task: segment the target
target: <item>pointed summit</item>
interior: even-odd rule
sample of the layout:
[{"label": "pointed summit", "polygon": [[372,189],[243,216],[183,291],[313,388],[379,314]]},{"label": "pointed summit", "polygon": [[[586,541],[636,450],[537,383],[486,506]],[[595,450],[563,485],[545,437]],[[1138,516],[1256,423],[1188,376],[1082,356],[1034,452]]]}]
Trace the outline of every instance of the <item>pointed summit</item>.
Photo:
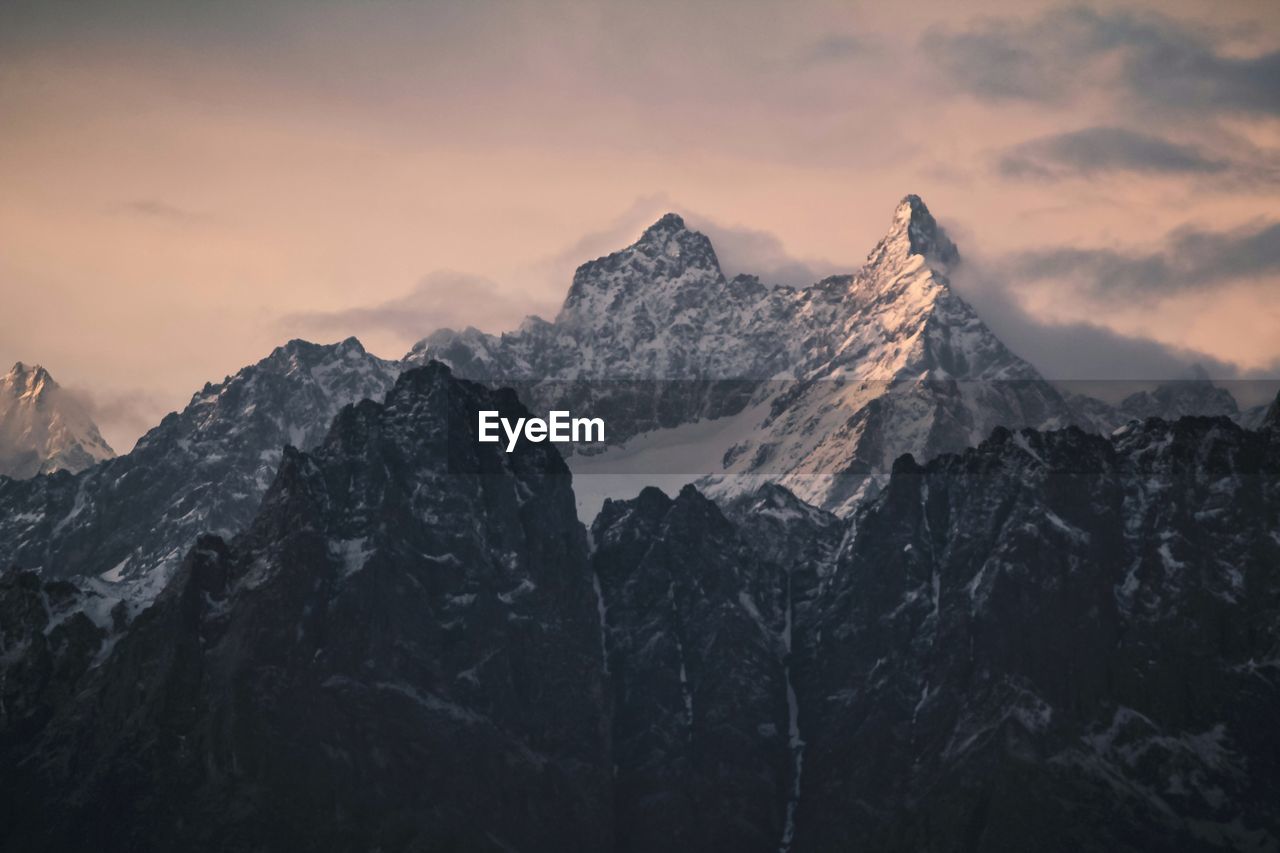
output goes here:
[{"label": "pointed summit", "polygon": [[647,228],[641,238],[641,242],[677,232],[687,230],[685,222],[679,214],[672,212],[668,212],[662,216],[652,225]]},{"label": "pointed summit", "polygon": [[636,304],[642,294],[655,300],[654,307],[664,314],[661,304],[674,300],[683,304],[698,297],[684,294],[691,287],[705,298],[714,298],[716,289],[724,284],[724,277],[711,241],[703,234],[687,227],[682,217],[674,213],[667,213],[645,230],[639,240],[622,250],[586,263],[578,268],[559,317],[560,321],[569,321],[587,312],[585,319],[593,322],[605,312]]},{"label": "pointed summit", "polygon": [[28,365],[18,360],[3,380],[4,386],[15,396],[24,396],[31,395],[38,396],[46,391],[54,391],[59,387],[44,367],[38,364]]},{"label": "pointed summit", "polygon": [[665,214],[645,230],[640,239],[630,247],[619,254],[634,251],[655,259],[667,259],[681,267],[697,266],[719,270],[718,260],[710,240],[700,232],[688,228],[683,218],[673,211]]},{"label": "pointed summit", "polygon": [[869,256],[869,263],[881,258],[903,260],[912,255],[920,255],[945,269],[955,265],[959,260],[959,252],[918,195],[909,194],[900,201],[894,212],[894,217],[888,232]]},{"label": "pointed summit", "polygon": [[81,401],[61,388],[41,365],[18,362],[0,381],[0,474],[20,479],[60,470],[79,471],[97,462],[114,456],[114,451],[102,437],[97,426]]}]

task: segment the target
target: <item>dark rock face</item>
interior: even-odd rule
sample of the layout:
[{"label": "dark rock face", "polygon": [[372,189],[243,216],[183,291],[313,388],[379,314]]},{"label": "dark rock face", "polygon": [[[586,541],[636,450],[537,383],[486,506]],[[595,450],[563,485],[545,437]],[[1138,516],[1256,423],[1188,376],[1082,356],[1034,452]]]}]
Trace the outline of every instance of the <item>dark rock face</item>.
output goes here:
[{"label": "dark rock face", "polygon": [[592,563],[599,581],[605,615],[609,670],[614,693],[613,750],[618,850],[776,850],[782,835],[788,782],[788,716],[777,567],[759,559],[715,505],[688,486],[674,500],[650,488],[632,501],[608,501],[591,530],[596,547]]},{"label": "dark rock face", "polygon": [[[201,539],[156,604],[136,619],[104,663],[82,675],[74,693],[34,733],[5,743],[3,800],[17,806],[0,829],[4,849],[80,849],[85,838],[108,850],[601,850],[612,846],[607,720],[597,606],[566,468],[553,448],[527,444],[510,455],[474,440],[475,410],[494,407],[510,418],[527,414],[510,393],[490,394],[435,365],[403,374],[383,405],[366,401],[341,411],[324,443],[312,454],[289,450],[252,526],[229,545],[214,536]],[[0,605],[40,627],[29,575],[0,588]]]},{"label": "dark rock face", "polygon": [[80,589],[65,581],[43,582],[35,573],[12,570],[0,575],[0,754],[19,748],[40,729],[51,716],[71,699],[76,685],[102,651],[107,632],[97,626],[84,612],[92,606]]},{"label": "dark rock face", "polygon": [[1274,400],[1262,418],[1260,425],[1260,429],[1267,430],[1280,430],[1280,395]]},{"label": "dark rock face", "polygon": [[829,594],[798,636],[816,647],[814,667],[799,684],[801,730],[807,745],[795,850],[1022,850],[1028,843],[1054,850],[1272,849],[1280,838],[1280,736],[1272,723],[1280,709],[1280,537],[1280,447],[1272,434],[1245,432],[1225,418],[1187,418],[1173,424],[1155,420],[1133,425],[1110,441],[1074,430],[1049,433],[999,431],[977,449],[919,466],[908,458],[900,461],[884,494],[857,521],[857,536],[839,556]]},{"label": "dark rock face", "polygon": [[477,409],[527,415],[510,391],[490,392],[435,364],[403,374],[383,402],[344,407],[314,452],[288,449],[251,525],[237,538],[200,537],[164,591],[136,619],[93,589],[12,569],[0,579],[0,850],[159,851],[414,850],[638,851],[1019,850],[1126,851],[1273,850],[1280,838],[1280,421],[1250,433],[1223,417],[1133,422],[1107,439],[1076,430],[997,432],[976,448],[923,464],[901,457],[882,492],[847,522],[769,484],[719,507],[688,487],[673,499],[652,488],[632,500],[607,502],[588,536],[576,519],[567,466],[551,446],[521,443],[513,454],[474,440]]}]

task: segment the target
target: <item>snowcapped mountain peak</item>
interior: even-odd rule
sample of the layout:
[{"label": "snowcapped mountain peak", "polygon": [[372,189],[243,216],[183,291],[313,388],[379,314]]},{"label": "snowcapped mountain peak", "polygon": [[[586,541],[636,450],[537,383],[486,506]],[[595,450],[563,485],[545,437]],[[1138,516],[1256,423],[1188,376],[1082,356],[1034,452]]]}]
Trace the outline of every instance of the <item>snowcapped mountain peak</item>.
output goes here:
[{"label": "snowcapped mountain peak", "polygon": [[662,216],[652,225],[648,227],[641,238],[641,242],[651,239],[661,239],[668,235],[671,235],[688,230],[683,218],[675,212],[668,212]]},{"label": "snowcapped mountain peak", "polygon": [[715,297],[724,287],[725,279],[711,241],[702,233],[689,229],[679,215],[669,212],[648,228],[636,242],[622,250],[588,262],[578,267],[557,323],[596,322],[603,314],[628,305],[635,306],[647,300],[661,314]]},{"label": "snowcapped mountain peak", "polygon": [[910,194],[902,199],[895,209],[893,219],[888,232],[867,258],[869,267],[887,260],[904,262],[912,255],[923,256],[929,264],[945,272],[959,261],[959,253],[955,245],[947,236],[918,195]]},{"label": "snowcapped mountain peak", "polygon": [[269,365],[279,365],[289,363],[311,366],[318,363],[330,361],[336,357],[356,359],[365,356],[367,353],[360,341],[353,336],[334,344],[320,344],[302,339],[292,339],[272,351],[263,362]]},{"label": "snowcapped mountain peak", "polygon": [[701,233],[688,227],[681,215],[669,211],[647,228],[636,242],[624,252],[633,250],[650,257],[664,256],[673,260],[683,260],[692,265],[701,265],[710,262],[718,268],[718,261],[709,239]]},{"label": "snowcapped mountain peak", "polygon": [[[613,442],[653,432],[645,441],[662,442],[661,431],[672,428],[671,441],[684,442],[681,426],[726,419],[693,446],[704,456],[694,469],[729,477],[709,487],[716,497],[729,496],[754,480],[731,475],[767,473],[807,502],[849,512],[866,492],[867,476],[886,476],[894,458],[906,451],[924,458],[981,441],[995,425],[1023,426],[1065,421],[1065,404],[1033,367],[1006,349],[947,281],[959,252],[918,196],[907,195],[896,208],[888,232],[854,275],[831,277],[806,288],[769,287],[749,275],[726,280],[710,241],[673,213],[660,218],[632,246],[579,266],[562,311],[553,323],[534,323],[500,337],[465,331],[434,334],[416,345],[406,360],[414,365],[439,358],[465,378],[533,382],[521,392],[536,407],[563,407],[564,380],[658,379],[620,391],[583,385],[571,408],[613,407]],[[854,472],[850,488],[813,473]],[[756,382],[747,395],[744,385],[716,385],[717,379]],[[662,380],[700,380],[702,386]]]},{"label": "snowcapped mountain peak", "polygon": [[[250,520],[277,471],[285,444],[307,450],[324,439],[338,410],[365,398],[383,399],[402,369],[400,364],[369,355],[354,337],[328,346],[295,339],[272,351],[266,358],[196,392],[185,410],[169,414],[124,456],[71,477],[25,482],[0,482],[0,565],[19,564],[53,577],[75,575],[100,578],[112,600],[150,601],[164,586],[197,536],[206,532],[230,534]],[[0,393],[0,449],[9,433],[3,407],[9,396]]]},{"label": "snowcapped mountain peak", "polygon": [[54,390],[58,387],[49,374],[41,365],[27,365],[19,360],[5,377],[5,387],[12,394],[23,397],[30,396],[34,397],[43,394],[46,390]]},{"label": "snowcapped mountain peak", "polygon": [[0,381],[0,474],[21,479],[60,470],[78,471],[115,455],[80,401],[65,392],[41,365],[17,362]]}]

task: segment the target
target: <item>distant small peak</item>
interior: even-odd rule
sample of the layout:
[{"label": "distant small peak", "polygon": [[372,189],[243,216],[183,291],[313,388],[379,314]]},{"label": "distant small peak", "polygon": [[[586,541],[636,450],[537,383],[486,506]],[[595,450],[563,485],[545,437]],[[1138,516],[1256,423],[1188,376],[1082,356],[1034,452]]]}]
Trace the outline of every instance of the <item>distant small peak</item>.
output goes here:
[{"label": "distant small peak", "polygon": [[307,340],[300,338],[293,338],[276,348],[272,353],[294,354],[311,350],[317,348],[319,345]]},{"label": "distant small peak", "polygon": [[666,508],[672,502],[672,498],[670,497],[658,487],[649,485],[642,488],[640,492],[635,500],[642,505],[657,505]]},{"label": "distant small peak", "polygon": [[677,497],[678,500],[691,501],[701,501],[706,499],[693,483],[683,485]]},{"label": "distant small peak", "polygon": [[345,351],[350,351],[363,354],[366,350],[356,336],[350,336],[340,342],[339,347]]},{"label": "distant small peak", "polygon": [[687,228],[683,219],[679,214],[672,212],[668,212],[661,217],[652,225],[646,231],[646,233],[652,231],[662,231],[683,230]]},{"label": "distant small peak", "polygon": [[1212,377],[1201,362],[1196,362],[1191,365],[1188,372],[1188,377],[1190,381],[1205,382],[1212,382]]},{"label": "distant small peak", "polygon": [[356,337],[352,336],[341,341],[330,344],[320,344],[300,338],[294,338],[275,348],[265,361],[275,362],[281,359],[297,359],[307,362],[318,359],[322,360],[333,356],[353,353],[362,355],[366,352],[362,344]]},{"label": "distant small peak", "polygon": [[772,482],[766,482],[758,487],[754,496],[763,505],[778,508],[804,504],[794,493],[778,483]]},{"label": "distant small peak", "polygon": [[445,362],[431,357],[423,365],[401,372],[398,377],[396,385],[404,384],[409,385],[432,385],[447,382],[453,378],[452,368]]},{"label": "distant small peak", "polygon": [[1274,400],[1264,416],[1261,426],[1262,429],[1268,429],[1280,432],[1280,393],[1278,393],[1276,399]]},{"label": "distant small peak", "polygon": [[690,226],[680,214],[670,212],[665,214],[645,229],[633,247],[660,246],[675,243],[692,247],[704,245],[710,250],[710,241],[703,233]]},{"label": "distant small peak", "polygon": [[47,377],[49,374],[40,364],[33,364],[29,365],[23,362],[17,361],[9,372],[11,376],[20,376]]},{"label": "distant small peak", "polygon": [[39,392],[58,387],[46,369],[38,364],[27,364],[18,360],[6,376],[6,383],[23,393]]}]

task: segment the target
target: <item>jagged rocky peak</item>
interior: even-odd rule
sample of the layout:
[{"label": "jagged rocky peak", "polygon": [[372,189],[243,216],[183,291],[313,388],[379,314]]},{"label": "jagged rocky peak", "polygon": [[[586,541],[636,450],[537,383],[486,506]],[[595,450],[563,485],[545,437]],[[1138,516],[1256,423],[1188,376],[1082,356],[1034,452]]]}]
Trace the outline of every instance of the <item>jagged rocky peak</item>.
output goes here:
[{"label": "jagged rocky peak", "polygon": [[1237,402],[1229,390],[1215,385],[1206,369],[1198,362],[1188,370],[1185,378],[1160,384],[1155,389],[1136,392],[1126,397],[1119,405],[1119,413],[1123,420],[1156,417],[1171,420],[1187,415],[1236,417],[1240,414]]},{"label": "jagged rocky peak", "polygon": [[873,263],[879,258],[890,258],[904,260],[911,255],[923,256],[932,264],[938,265],[944,271],[958,263],[960,257],[958,250],[935,219],[921,198],[914,194],[909,194],[900,201],[894,212],[894,217],[889,231],[869,256],[868,263]]},{"label": "jagged rocky peak", "polygon": [[1280,431],[1280,393],[1272,403],[1264,416],[1260,426],[1261,429],[1268,429]]},{"label": "jagged rocky peak", "polygon": [[[245,532],[230,541],[200,536],[170,585],[89,670],[84,662],[103,641],[87,620],[49,624],[75,589],[39,588],[35,576],[0,575],[0,643],[16,634],[22,645],[0,659],[0,766],[0,802],[23,802],[22,813],[0,823],[0,850],[66,850],[125,826],[143,849],[216,850],[280,839],[281,849],[610,850],[611,778],[599,612],[567,471],[555,446],[522,442],[512,453],[475,441],[475,411],[495,408],[508,418],[529,415],[513,394],[454,379],[435,363],[400,375],[384,403],[364,400],[339,411],[325,441],[309,452],[287,448],[277,476]],[[132,804],[124,810],[104,806],[127,790]]]},{"label": "jagged rocky peak", "polygon": [[196,392],[185,410],[172,413],[140,439],[129,454],[71,477],[0,485],[0,564],[39,569],[47,577],[91,578],[109,597],[144,604],[158,594],[198,534],[212,532],[229,535],[247,525],[276,472],[284,445],[306,449],[323,439],[335,414],[345,405],[366,398],[383,399],[402,367],[368,354],[356,339],[351,339],[326,345],[295,340],[275,349],[264,359]]},{"label": "jagged rocky peak", "polygon": [[617,849],[777,851],[790,786],[783,623],[778,604],[780,571],[755,556],[732,522],[692,486],[685,486],[674,499],[651,487],[629,501],[610,501],[594,523],[592,567],[599,584],[612,692],[612,752],[615,793],[615,837],[627,840]]},{"label": "jagged rocky peak", "polygon": [[18,360],[5,377],[6,384],[14,393],[22,395],[42,393],[47,383],[52,382],[50,375],[41,365],[27,365]]},{"label": "jagged rocky peak", "polygon": [[63,390],[44,367],[19,361],[0,380],[0,474],[21,479],[61,470],[76,472],[115,455],[81,401]]},{"label": "jagged rocky peak", "polygon": [[687,227],[682,217],[669,212],[648,228],[636,242],[622,250],[588,262],[578,268],[557,322],[579,319],[585,322],[599,322],[600,316],[589,312],[614,310],[633,304],[642,297],[659,298],[659,289],[667,295],[664,301],[687,302],[681,294],[690,287],[723,287],[725,280],[712,244],[705,235]]},{"label": "jagged rocky peak", "polygon": [[331,363],[344,360],[357,361],[369,356],[361,342],[356,337],[352,336],[334,344],[321,344],[301,339],[293,339],[273,350],[261,363],[266,369],[282,369],[286,371],[312,368],[322,364]]},{"label": "jagged rocky peak", "polygon": [[822,648],[796,684],[806,751],[795,850],[877,849],[942,850],[968,836],[967,850],[1024,850],[1027,837],[1061,837],[1079,830],[1082,806],[1092,819],[1069,849],[1108,850],[1274,849],[1278,830],[1274,765],[1256,760],[1277,753],[1276,706],[1275,661],[1280,544],[1274,536],[1280,444],[1274,435],[1246,432],[1222,418],[1135,422],[1109,439],[1072,429],[1048,432],[998,430],[978,447],[918,464],[904,456],[882,494],[860,516],[818,608],[795,625],[798,642]]},{"label": "jagged rocky peak", "polygon": [[718,270],[718,261],[710,240],[702,233],[688,228],[683,218],[674,212],[664,215],[647,229],[633,247],[642,253],[650,256],[661,255],[669,259],[681,261],[688,266],[714,265]]}]

